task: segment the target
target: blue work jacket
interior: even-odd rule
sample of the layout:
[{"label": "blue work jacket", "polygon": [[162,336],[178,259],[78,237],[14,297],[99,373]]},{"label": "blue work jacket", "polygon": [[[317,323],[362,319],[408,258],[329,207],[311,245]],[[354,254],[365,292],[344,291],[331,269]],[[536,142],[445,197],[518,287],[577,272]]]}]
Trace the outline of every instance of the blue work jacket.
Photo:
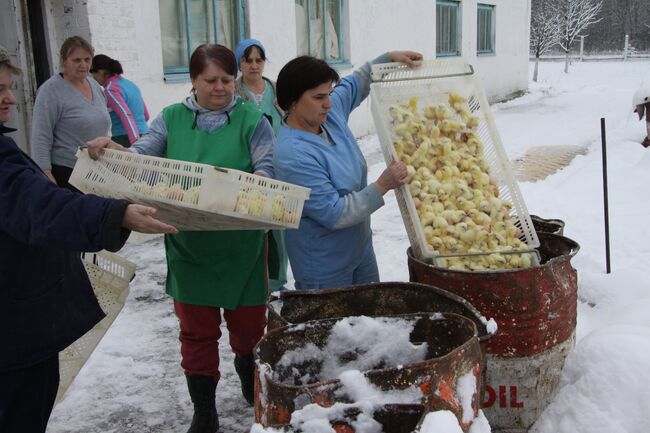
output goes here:
[{"label": "blue work jacket", "polygon": [[[367,163],[348,124],[349,115],[362,101],[362,90],[355,75],[341,80],[331,93],[332,107],[322,128],[330,138],[328,143],[320,135],[282,125],[274,153],[274,166],[277,179],[310,188],[310,198],[305,202],[299,228],[295,230],[287,230],[285,234],[286,244],[292,270],[298,286],[319,287],[325,282],[334,281],[341,275],[350,275],[363,262],[368,260],[367,253],[372,254],[372,240],[369,215],[361,219],[359,223],[339,229],[335,226],[345,208],[345,195],[362,190],[367,186]],[[383,204],[381,197],[377,192],[378,201]]]}]

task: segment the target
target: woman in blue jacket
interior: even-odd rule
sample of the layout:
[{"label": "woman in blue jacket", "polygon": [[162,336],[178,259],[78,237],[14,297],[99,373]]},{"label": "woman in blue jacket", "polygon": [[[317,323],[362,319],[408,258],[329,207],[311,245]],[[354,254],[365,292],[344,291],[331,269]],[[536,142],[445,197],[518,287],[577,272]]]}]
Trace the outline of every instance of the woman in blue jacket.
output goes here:
[{"label": "woman in blue jacket", "polygon": [[[287,63],[278,74],[277,93],[279,105],[287,114],[280,129],[273,160],[276,176],[280,180],[311,188],[311,194],[304,206],[299,229],[286,231],[286,245],[297,289],[321,289],[379,281],[379,275],[372,243],[370,215],[384,204],[383,194],[407,182],[406,166],[401,162],[390,164],[373,184],[367,185],[367,165],[354,136],[347,123],[350,114],[367,97],[370,87],[370,62],[365,64],[351,75],[340,80],[338,74],[324,61],[308,56],[301,56]],[[379,57],[372,63],[402,62],[412,66],[422,58],[421,54],[408,51],[394,51]]]},{"label": "woman in blue jacket", "polygon": [[0,292],[3,298],[0,309],[0,433],[44,433],[56,397],[59,381],[58,353],[88,331],[104,317],[80,258],[80,251],[117,250],[123,246],[131,230],[152,233],[175,233],[176,229],[153,218],[154,209],[117,200],[78,194],[58,187],[50,181],[36,163],[20,150],[12,139],[3,134],[16,131],[3,125],[10,120],[12,107],[16,101],[11,91],[12,76],[21,71],[9,63],[7,51],[0,46]]}]

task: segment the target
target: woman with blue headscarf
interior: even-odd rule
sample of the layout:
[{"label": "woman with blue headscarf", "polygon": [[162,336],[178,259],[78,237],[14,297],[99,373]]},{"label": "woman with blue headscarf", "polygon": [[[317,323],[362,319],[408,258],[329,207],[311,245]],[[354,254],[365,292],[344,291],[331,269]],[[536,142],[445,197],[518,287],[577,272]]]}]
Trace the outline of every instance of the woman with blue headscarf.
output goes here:
[{"label": "woman with blue headscarf", "polygon": [[266,60],[266,56],[264,47],[260,41],[256,39],[245,39],[237,44],[235,51],[238,67],[241,73],[236,82],[236,93],[244,99],[255,103],[271,118],[274,131],[277,135],[284,112],[279,106],[276,99],[275,83],[271,80],[263,76]]},{"label": "woman with blue headscarf", "polygon": [[[284,112],[279,106],[276,99],[275,82],[263,76],[264,68],[266,61],[266,56],[263,44],[258,39],[245,39],[237,44],[235,51],[238,67],[241,73],[235,84],[235,92],[242,98],[256,104],[267,116],[271,122],[275,135],[277,136]],[[269,235],[268,261],[269,273],[269,291],[283,290],[287,280],[286,274],[288,265],[288,259],[286,251],[283,231],[273,230]]]}]

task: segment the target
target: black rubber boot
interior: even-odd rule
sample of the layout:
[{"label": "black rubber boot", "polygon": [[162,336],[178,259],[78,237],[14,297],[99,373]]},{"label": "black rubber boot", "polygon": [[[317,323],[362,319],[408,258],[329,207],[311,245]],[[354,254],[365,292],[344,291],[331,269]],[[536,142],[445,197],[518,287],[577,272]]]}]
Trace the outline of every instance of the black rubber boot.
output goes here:
[{"label": "black rubber boot", "polygon": [[194,413],[191,425],[187,433],[215,433],[219,428],[219,421],[215,403],[215,397],[216,383],[213,377],[209,376],[193,375],[191,376],[186,376],[189,393],[194,406]]},{"label": "black rubber boot", "polygon": [[236,355],[235,358],[234,363],[236,371],[240,379],[242,394],[246,401],[251,405],[253,405],[254,399],[254,377],[255,367],[253,354],[248,355]]}]

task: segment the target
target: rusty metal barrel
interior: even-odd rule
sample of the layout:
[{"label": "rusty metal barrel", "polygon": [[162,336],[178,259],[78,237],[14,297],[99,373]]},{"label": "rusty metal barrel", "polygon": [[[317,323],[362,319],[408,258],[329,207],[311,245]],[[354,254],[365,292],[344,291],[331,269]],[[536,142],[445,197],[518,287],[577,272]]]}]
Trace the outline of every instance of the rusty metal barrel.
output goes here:
[{"label": "rusty metal barrel", "polygon": [[482,405],[493,431],[526,432],[548,404],[556,391],[564,361],[575,340],[577,293],[577,273],[570,263],[571,258],[579,251],[579,245],[571,239],[550,233],[538,232],[540,243],[538,250],[541,256],[540,265],[525,269],[485,272],[453,271],[436,267],[414,257],[409,248],[407,252],[410,280],[442,287],[468,300],[485,316],[494,318],[498,325],[498,332],[487,343],[486,395]]},{"label": "rusty metal barrel", "polygon": [[268,331],[289,324],[303,323],[308,321],[361,315],[376,316],[419,313],[424,312],[444,312],[460,314],[472,320],[477,327],[480,344],[483,348],[491,335],[486,328],[486,318],[466,300],[455,294],[430,285],[411,282],[383,282],[322,290],[285,291],[280,293],[280,297],[272,297],[268,303]]},{"label": "rusty metal barrel", "polygon": [[[382,392],[413,390],[418,392],[420,400],[403,404],[387,404],[374,411],[374,418],[382,424],[387,433],[411,432],[424,413],[436,410],[448,410],[454,412],[465,432],[469,430],[469,422],[478,412],[480,403],[479,394],[482,355],[475,323],[466,317],[452,313],[423,313],[389,316],[378,316],[377,319],[395,319],[411,321],[413,327],[408,338],[412,344],[426,343],[426,353],[422,361],[387,367],[382,363],[361,372],[367,381]],[[291,414],[309,404],[316,404],[326,408],[338,403],[353,403],[353,399],[338,378],[322,377],[315,373],[322,367],[317,360],[302,360],[288,366],[280,361],[286,353],[303,350],[308,345],[320,348],[325,347],[331,331],[342,318],[309,321],[304,323],[279,327],[265,334],[255,348],[257,374],[255,378],[255,417],[257,422],[266,427],[284,427],[290,424]],[[337,431],[353,432],[352,421],[355,414],[350,412],[351,419],[329,420]],[[461,395],[459,383],[466,383],[468,377],[474,385],[472,393]],[[346,348],[345,357],[363,356],[354,352],[354,348]]]},{"label": "rusty metal barrel", "polygon": [[564,231],[565,226],[565,222],[559,219],[548,219],[542,218],[536,215],[531,215],[531,220],[535,229],[538,234],[540,232],[556,234],[562,236]]}]

